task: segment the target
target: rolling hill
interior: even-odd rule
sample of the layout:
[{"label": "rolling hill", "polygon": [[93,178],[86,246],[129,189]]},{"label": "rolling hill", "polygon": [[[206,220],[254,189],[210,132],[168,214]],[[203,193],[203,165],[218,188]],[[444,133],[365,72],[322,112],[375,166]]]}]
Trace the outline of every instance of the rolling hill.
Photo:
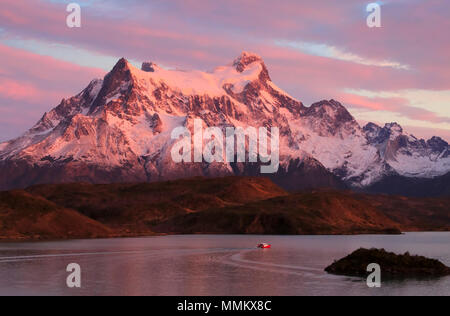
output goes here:
[{"label": "rolling hill", "polygon": [[124,184],[95,184],[80,183],[56,185],[40,185],[17,191],[0,192],[0,239],[54,239],[132,236],[145,236],[157,234],[275,234],[288,235],[305,234],[309,235],[324,234],[397,234],[403,231],[450,231],[450,198],[410,198],[398,196],[375,195],[330,189],[288,193],[266,178],[239,177],[205,178],[198,177],[189,179],[154,183]]}]

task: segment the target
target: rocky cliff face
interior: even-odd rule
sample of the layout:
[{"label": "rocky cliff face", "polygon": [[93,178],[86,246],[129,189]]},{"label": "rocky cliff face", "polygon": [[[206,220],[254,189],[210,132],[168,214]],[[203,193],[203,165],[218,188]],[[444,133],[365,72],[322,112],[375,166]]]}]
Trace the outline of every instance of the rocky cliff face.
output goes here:
[{"label": "rocky cliff face", "polygon": [[332,100],[319,102],[307,107],[277,87],[271,80],[267,66],[258,55],[243,52],[231,65],[217,68],[211,72],[165,70],[150,62],[144,63],[141,70],[122,58],[103,80],[94,80],[79,94],[62,102],[22,136],[0,145],[0,190],[41,183],[78,182],[106,183],[115,182],[158,181],[195,176],[258,175],[259,163],[173,163],[170,153],[174,142],[170,136],[174,128],[182,126],[192,130],[194,120],[201,120],[204,127],[278,127],[280,131],[280,170],[269,177],[290,189],[326,186],[341,187],[348,185],[360,187],[368,186],[392,174],[429,177],[446,174],[450,169],[448,144],[436,137],[426,142],[404,133],[394,123],[383,128],[371,123],[363,129],[339,102]]}]

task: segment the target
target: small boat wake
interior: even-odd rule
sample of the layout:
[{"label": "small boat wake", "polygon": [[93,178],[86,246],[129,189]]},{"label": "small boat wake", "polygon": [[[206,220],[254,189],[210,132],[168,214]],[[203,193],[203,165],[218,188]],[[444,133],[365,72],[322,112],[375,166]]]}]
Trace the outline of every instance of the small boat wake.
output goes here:
[{"label": "small boat wake", "polygon": [[290,274],[301,276],[308,276],[315,277],[321,275],[323,271],[320,269],[308,267],[278,264],[269,262],[264,262],[253,260],[244,259],[246,255],[255,251],[254,249],[249,250],[244,250],[237,253],[226,255],[221,262],[221,263],[241,268],[273,273]]}]

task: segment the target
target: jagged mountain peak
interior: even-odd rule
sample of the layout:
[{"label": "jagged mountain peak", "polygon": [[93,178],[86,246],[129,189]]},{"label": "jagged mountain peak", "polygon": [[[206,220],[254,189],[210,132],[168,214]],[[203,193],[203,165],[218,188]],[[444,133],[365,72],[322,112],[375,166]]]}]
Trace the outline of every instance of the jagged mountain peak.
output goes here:
[{"label": "jagged mountain peak", "polygon": [[399,124],[396,122],[386,123],[385,128],[388,129],[391,133],[402,134],[403,132],[403,127]]},{"label": "jagged mountain peak", "polygon": [[379,135],[381,130],[382,130],[382,127],[377,124],[373,123],[374,122],[370,122],[363,126],[363,130],[366,135],[367,135],[368,139],[373,139]]},{"label": "jagged mountain peak", "polygon": [[127,67],[131,64],[130,63],[125,57],[123,57],[119,59],[116,64],[113,68],[113,70],[116,69],[122,69]]},{"label": "jagged mountain peak", "polygon": [[376,131],[378,131],[383,128],[382,127],[375,123],[371,122],[367,123],[363,128],[363,130],[371,132]]},{"label": "jagged mountain peak", "polygon": [[[263,59],[256,54],[244,52],[231,65],[220,67],[210,72],[196,71],[168,70],[146,61],[139,69],[124,58],[120,59],[103,80],[94,80],[78,95],[64,100],[21,137],[0,145],[0,168],[7,176],[0,179],[0,189],[43,182],[62,181],[112,182],[117,181],[153,181],[200,175],[210,176],[255,174],[257,168],[250,164],[234,165],[225,163],[175,164],[170,157],[173,128],[183,126],[191,130],[194,120],[201,120],[204,126],[231,127],[278,127],[280,131],[280,172],[275,177],[291,187],[298,186],[303,174],[318,170],[318,177],[333,176],[357,186],[366,186],[393,172],[403,175],[427,177],[444,174],[450,170],[450,153],[447,143],[437,137],[426,142],[409,135],[396,123],[385,124],[384,128],[370,122],[363,129],[344,106],[336,100],[323,100],[307,107],[276,86],[271,80]],[[33,178],[24,177],[25,172],[33,172]]]},{"label": "jagged mountain peak", "polygon": [[312,104],[309,108],[308,114],[315,114],[323,116],[334,117],[341,121],[353,121],[354,119],[352,115],[348,111],[341,103],[335,100],[331,99],[332,100],[323,100]]},{"label": "jagged mountain peak", "polygon": [[126,75],[127,77],[131,76],[131,70],[133,66],[131,64],[126,58],[122,58],[117,61],[112,70],[105,76],[105,82],[109,80],[117,79],[120,80],[124,80]]},{"label": "jagged mountain peak", "polygon": [[403,176],[412,177],[424,177],[429,178],[443,175],[449,170],[450,166],[449,158],[450,154],[448,143],[438,137],[434,137],[427,141],[420,139],[404,131],[402,126],[396,122],[388,123],[381,127],[373,123],[367,124],[363,129],[369,144],[376,147],[379,151],[381,158],[397,173]]},{"label": "jagged mountain peak", "polygon": [[239,72],[243,72],[247,66],[251,65],[253,63],[258,62],[263,64],[264,62],[261,56],[258,55],[254,53],[244,51],[243,53],[234,60],[233,65]]},{"label": "jagged mountain peak", "polygon": [[248,69],[248,67],[256,63],[260,65],[262,68],[261,74],[260,75],[260,79],[264,81],[271,81],[271,80],[268,69],[267,68],[262,57],[254,53],[243,51],[240,56],[235,59],[233,63],[233,67],[240,73],[242,73]]},{"label": "jagged mountain peak", "polygon": [[312,106],[319,107],[327,106],[338,109],[343,107],[345,108],[341,103],[333,99],[329,100],[323,99],[325,100],[322,100],[313,104]]},{"label": "jagged mountain peak", "polygon": [[405,134],[403,129],[401,125],[395,122],[387,123],[382,127],[374,123],[370,122],[363,127],[363,131],[364,131],[368,140],[372,143],[381,144],[389,140],[394,140],[401,136],[403,136],[412,140],[417,140],[413,135]]},{"label": "jagged mountain peak", "polygon": [[387,142],[396,142],[402,147],[412,146],[426,148],[430,149],[434,152],[438,152],[440,153],[448,149],[449,144],[444,140],[438,136],[434,136],[428,140],[420,139],[411,134],[405,132],[402,126],[396,122],[388,123],[383,127],[371,122],[362,127],[370,143],[379,145],[383,144]]},{"label": "jagged mountain peak", "polygon": [[390,137],[390,133],[389,130],[374,123],[370,122],[364,126],[363,129],[364,133],[365,133],[369,143],[376,144],[380,144],[386,141]]},{"label": "jagged mountain peak", "polygon": [[448,143],[440,137],[434,136],[426,142],[427,145],[430,149],[430,151],[436,154],[440,155],[440,157],[445,158],[450,156],[450,147]]},{"label": "jagged mountain peak", "polygon": [[159,69],[159,66],[153,62],[147,61],[142,63],[141,70],[147,72],[155,72],[155,70]]},{"label": "jagged mountain peak", "polygon": [[448,147],[449,145],[445,140],[440,137],[434,136],[432,138],[427,141],[428,145],[435,147]]},{"label": "jagged mountain peak", "polygon": [[323,100],[313,104],[304,110],[304,115],[310,118],[315,125],[316,132],[322,135],[335,135],[341,133],[342,129],[346,129],[349,133],[354,133],[356,129],[360,129],[359,125],[355,119],[343,105],[337,101],[333,100]]}]

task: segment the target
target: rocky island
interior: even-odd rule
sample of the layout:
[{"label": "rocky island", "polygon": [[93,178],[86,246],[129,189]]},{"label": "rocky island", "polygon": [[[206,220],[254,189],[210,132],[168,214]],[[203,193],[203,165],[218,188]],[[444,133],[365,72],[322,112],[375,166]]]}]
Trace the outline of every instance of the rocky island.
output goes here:
[{"label": "rocky island", "polygon": [[369,274],[367,270],[368,265],[372,263],[376,263],[380,265],[383,278],[395,279],[402,278],[442,277],[450,275],[450,268],[437,260],[419,256],[414,256],[407,253],[403,255],[398,255],[387,251],[383,249],[365,249],[361,248],[348,256],[340,260],[335,262],[324,270],[331,274],[351,276],[361,277],[365,277]]}]

